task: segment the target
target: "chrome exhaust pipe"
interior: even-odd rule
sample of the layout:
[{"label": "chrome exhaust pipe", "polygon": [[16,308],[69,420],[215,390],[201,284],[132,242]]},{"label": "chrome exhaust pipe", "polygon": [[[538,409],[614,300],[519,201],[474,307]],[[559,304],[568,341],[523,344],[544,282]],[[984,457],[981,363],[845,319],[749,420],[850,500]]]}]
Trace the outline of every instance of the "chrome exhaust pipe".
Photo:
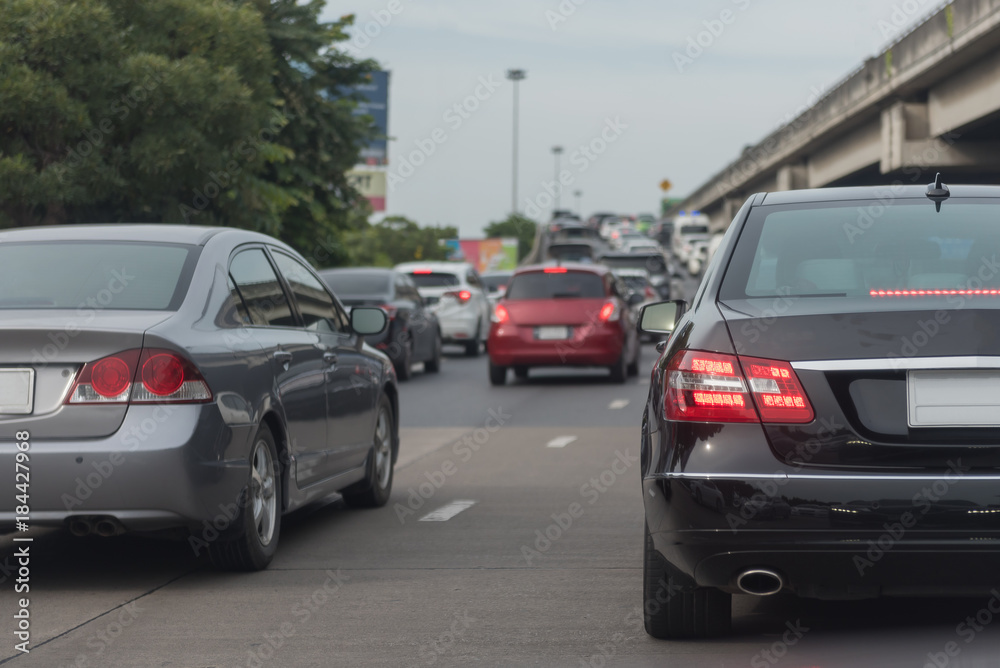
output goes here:
[{"label": "chrome exhaust pipe", "polygon": [[112,518],[103,518],[96,523],[94,531],[100,536],[105,538],[115,536],[124,533],[124,527],[116,520]]},{"label": "chrome exhaust pipe", "polygon": [[86,536],[93,532],[94,528],[93,523],[87,518],[81,518],[73,518],[69,523],[69,530],[72,535],[78,537]]},{"label": "chrome exhaust pipe", "polygon": [[768,596],[779,593],[784,585],[783,578],[777,573],[773,571],[765,569],[749,569],[738,575],[736,583],[738,588],[744,593],[757,596]]}]

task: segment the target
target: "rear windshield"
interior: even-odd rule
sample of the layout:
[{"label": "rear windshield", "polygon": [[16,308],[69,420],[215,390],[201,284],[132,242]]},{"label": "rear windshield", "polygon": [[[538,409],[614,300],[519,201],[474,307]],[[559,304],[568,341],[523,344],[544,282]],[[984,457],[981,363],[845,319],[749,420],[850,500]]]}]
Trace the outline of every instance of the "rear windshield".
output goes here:
[{"label": "rear windshield", "polygon": [[[1000,203],[985,201],[946,201],[939,214],[928,200],[898,200],[894,202],[850,202],[841,204],[803,205],[758,208],[751,216],[737,246],[719,296],[724,300],[781,298],[785,309],[815,311],[817,303],[854,310],[941,307],[947,303],[964,306],[965,291],[1000,290]],[[997,308],[1000,297],[969,295],[977,308]]]},{"label": "rear windshield", "polygon": [[461,285],[458,277],[449,273],[414,273],[410,275],[415,284],[419,287],[429,288],[430,287],[449,287]]},{"label": "rear windshield", "polygon": [[32,243],[0,243],[0,309],[176,310],[186,291],[191,271],[184,271],[191,251],[189,247],[177,245],[91,242]]},{"label": "rear windshield", "polygon": [[553,245],[549,247],[548,252],[549,256],[556,259],[561,259],[571,261],[577,261],[583,259],[591,259],[593,256],[593,248],[588,245],[577,244],[573,245]]},{"label": "rear windshield", "polygon": [[666,266],[665,261],[661,255],[642,255],[638,254],[633,257],[605,257],[601,259],[600,263],[612,268],[626,268],[643,269],[652,275],[661,275],[666,273]]},{"label": "rear windshield", "polygon": [[649,286],[649,282],[645,277],[637,276],[627,276],[620,278],[627,286],[629,288],[636,291],[643,291],[648,284]]},{"label": "rear windshield", "polygon": [[533,272],[517,275],[512,281],[507,291],[506,298],[510,300],[525,300],[571,298],[601,298],[605,296],[604,283],[600,276],[587,272],[548,273]]},{"label": "rear windshield", "polygon": [[391,292],[391,278],[389,274],[364,272],[352,273],[337,273],[320,275],[333,291],[339,295],[363,296],[368,295],[383,295]]}]

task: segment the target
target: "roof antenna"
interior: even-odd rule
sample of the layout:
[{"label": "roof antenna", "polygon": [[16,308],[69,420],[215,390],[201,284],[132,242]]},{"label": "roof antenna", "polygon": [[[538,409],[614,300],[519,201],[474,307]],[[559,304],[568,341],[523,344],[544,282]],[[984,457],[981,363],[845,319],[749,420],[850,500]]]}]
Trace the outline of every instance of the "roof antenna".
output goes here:
[{"label": "roof antenna", "polygon": [[935,202],[937,212],[941,211],[942,203],[950,197],[950,191],[947,185],[942,183],[942,177],[940,172],[938,172],[933,183],[929,184],[927,189],[926,196],[930,199]]}]

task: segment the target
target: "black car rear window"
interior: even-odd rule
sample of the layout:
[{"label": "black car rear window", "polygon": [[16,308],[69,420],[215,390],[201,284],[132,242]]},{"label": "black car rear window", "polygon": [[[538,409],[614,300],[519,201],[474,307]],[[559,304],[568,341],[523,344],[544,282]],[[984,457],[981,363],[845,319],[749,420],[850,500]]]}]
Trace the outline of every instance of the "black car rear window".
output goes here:
[{"label": "black car rear window", "polygon": [[564,273],[554,273],[534,272],[521,274],[514,277],[505,295],[508,300],[527,300],[569,298],[603,298],[605,294],[604,283],[601,277],[593,273],[568,271]]},{"label": "black car rear window", "polygon": [[154,244],[111,242],[17,242],[0,244],[0,309],[176,310],[186,292],[193,267],[188,262],[192,247],[172,244]]},{"label": "black car rear window", "polygon": [[680,232],[681,235],[701,234],[708,234],[709,230],[707,225],[686,225],[681,227]]},{"label": "black car rear window", "polygon": [[736,247],[719,296],[724,300],[781,298],[790,313],[802,308],[815,311],[815,302],[836,304],[836,308],[871,310],[902,307],[923,308],[927,305],[964,304],[965,297],[976,298],[976,308],[1000,307],[1000,293],[984,295],[1000,288],[1000,201],[950,199],[938,213],[932,201],[916,199],[760,207],[752,212]]},{"label": "black car rear window", "polygon": [[481,278],[483,283],[489,291],[496,291],[505,288],[509,283],[511,279],[511,275],[499,275],[495,276],[482,276]]},{"label": "black car rear window", "polygon": [[458,277],[449,273],[435,273],[412,273],[410,275],[417,287],[449,287],[461,285]]},{"label": "black car rear window", "polygon": [[321,273],[321,276],[327,284],[337,295],[372,296],[388,294],[392,292],[391,281],[391,274],[376,272],[337,272],[335,273]]},{"label": "black car rear window", "polygon": [[561,244],[557,245],[550,245],[547,252],[549,256],[554,259],[560,259],[570,261],[578,261],[582,259],[592,259],[593,255],[593,249],[590,245],[578,244]]}]

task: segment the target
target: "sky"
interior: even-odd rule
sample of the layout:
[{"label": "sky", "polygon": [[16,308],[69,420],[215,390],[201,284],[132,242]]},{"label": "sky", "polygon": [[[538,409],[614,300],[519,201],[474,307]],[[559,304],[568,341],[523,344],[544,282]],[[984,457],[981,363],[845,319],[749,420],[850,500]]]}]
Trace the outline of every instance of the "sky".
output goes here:
[{"label": "sky", "polygon": [[661,181],[672,182],[668,197],[683,197],[739,156],[744,146],[757,142],[942,5],[938,0],[765,0],[550,0],[329,0],[323,18],[354,14],[357,19],[346,51],[357,57],[374,59],[390,72],[388,215],[404,215],[424,225],[455,225],[463,237],[481,237],[484,225],[504,218],[512,211],[513,84],[504,77],[508,68],[526,69],[527,77],[520,85],[519,211],[543,222],[554,208],[556,161],[552,147],[563,146],[561,206],[588,216],[598,211],[634,214],[659,211]]}]

